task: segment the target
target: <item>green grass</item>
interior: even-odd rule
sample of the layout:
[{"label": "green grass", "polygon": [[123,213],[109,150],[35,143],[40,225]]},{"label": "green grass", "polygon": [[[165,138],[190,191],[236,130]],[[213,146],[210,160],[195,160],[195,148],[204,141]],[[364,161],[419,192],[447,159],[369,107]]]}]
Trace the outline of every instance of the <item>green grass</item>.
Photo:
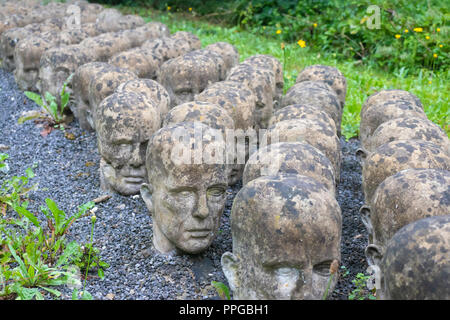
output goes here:
[{"label": "green grass", "polygon": [[342,122],[342,133],[347,139],[358,135],[360,119],[359,115],[362,104],[369,95],[381,89],[400,89],[409,91],[421,99],[426,113],[430,120],[440,125],[450,137],[449,85],[450,75],[448,70],[439,73],[427,71],[418,72],[418,76],[405,76],[402,72],[388,73],[381,71],[372,63],[362,65],[361,61],[351,60],[345,61],[330,57],[325,57],[317,49],[309,47],[302,48],[296,43],[289,44],[285,42],[285,51],[281,47],[281,40],[277,40],[276,36],[269,38],[257,35],[241,30],[237,27],[228,28],[195,18],[194,14],[151,11],[145,9],[137,10],[133,8],[122,7],[121,10],[127,13],[136,13],[150,20],[163,22],[167,25],[172,33],[179,31],[190,31],[201,39],[203,47],[212,43],[223,41],[233,44],[239,51],[241,61],[254,54],[269,54],[277,58],[284,64],[285,86],[285,91],[295,83],[296,76],[304,67],[315,64],[323,64],[337,67],[346,76],[348,85],[346,100]]}]

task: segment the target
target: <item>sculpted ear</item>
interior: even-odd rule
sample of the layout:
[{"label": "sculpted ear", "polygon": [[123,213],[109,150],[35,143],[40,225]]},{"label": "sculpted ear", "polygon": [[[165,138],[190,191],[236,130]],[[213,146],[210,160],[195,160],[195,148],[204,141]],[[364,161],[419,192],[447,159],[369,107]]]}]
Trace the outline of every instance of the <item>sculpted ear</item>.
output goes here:
[{"label": "sculpted ear", "polygon": [[360,209],[359,211],[361,219],[369,234],[369,243],[373,242],[373,228],[371,220],[371,210],[370,206],[366,205],[363,205]]},{"label": "sculpted ear", "polygon": [[141,187],[140,190],[140,192],[141,196],[145,203],[149,211],[150,215],[152,215],[154,207],[153,206],[153,202],[152,197],[153,189],[152,185],[144,183]]},{"label": "sculpted ear", "polygon": [[221,263],[224,274],[230,286],[231,291],[235,291],[238,286],[239,280],[239,260],[233,253],[229,252],[225,252],[222,256],[221,259]]},{"label": "sculpted ear", "polygon": [[373,266],[374,265],[379,266],[381,263],[383,257],[382,248],[375,244],[370,244],[366,247],[365,251],[365,255],[369,266]]}]

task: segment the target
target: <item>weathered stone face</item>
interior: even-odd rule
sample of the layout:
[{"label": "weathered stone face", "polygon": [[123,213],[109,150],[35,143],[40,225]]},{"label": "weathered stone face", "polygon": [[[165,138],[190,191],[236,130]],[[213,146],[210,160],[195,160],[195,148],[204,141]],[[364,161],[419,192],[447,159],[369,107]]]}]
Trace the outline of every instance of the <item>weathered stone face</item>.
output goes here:
[{"label": "weathered stone face", "polygon": [[318,107],[329,115],[334,120],[338,134],[340,137],[342,112],[339,100],[334,91],[324,82],[312,81],[302,81],[291,87],[286,93],[282,100],[281,107],[283,107],[295,104],[303,104],[312,105]]},{"label": "weathered stone face", "polygon": [[[341,210],[334,196],[324,185],[309,177],[294,174],[283,176],[264,176],[251,181],[242,188],[235,198],[232,209],[231,225],[233,244],[233,253],[225,253],[222,257],[222,268],[233,292],[234,299],[322,299],[330,277],[330,266],[334,260],[340,261],[341,217]],[[337,280],[333,280],[331,285],[333,289]]]},{"label": "weathered stone face", "polygon": [[91,117],[92,117],[93,112],[102,101],[107,97],[112,94],[119,85],[129,80],[136,79],[137,77],[134,73],[126,69],[116,67],[111,68],[106,68],[100,70],[90,78],[88,89],[89,105],[87,112],[87,120],[95,130],[94,122]]},{"label": "weathered stone face", "polygon": [[341,107],[341,111],[344,107],[347,89],[347,82],[345,76],[336,68],[330,66],[322,65],[313,65],[305,68],[298,74],[296,81],[297,83],[305,81],[321,81],[327,83],[334,91],[337,95],[339,99]]},{"label": "weathered stone face", "polygon": [[91,78],[95,76],[102,70],[111,70],[115,68],[111,65],[104,62],[90,62],[79,67],[74,74],[72,80],[71,84],[74,101],[70,106],[72,112],[77,119],[82,129],[90,131],[94,130],[91,124],[88,120],[88,115],[91,111],[89,100],[89,85]]},{"label": "weathered stone face", "polygon": [[159,59],[164,62],[170,59],[175,58],[179,56],[179,49],[177,51],[176,40],[170,37],[163,37],[157,39],[144,42],[141,48],[154,55]]},{"label": "weathered stone face", "polygon": [[375,151],[377,147],[388,142],[398,140],[413,140],[411,139],[428,141],[437,145],[446,153],[450,156],[450,143],[448,138],[444,131],[437,125],[427,119],[413,117],[409,118],[400,118],[387,121],[380,125],[374,132],[370,138],[368,138],[365,148],[370,152]]},{"label": "weathered stone face", "polygon": [[161,121],[164,119],[169,111],[170,103],[170,99],[169,95],[163,86],[157,82],[153,80],[149,79],[133,79],[135,80],[130,80],[123,83],[118,86],[115,92],[125,92],[129,91],[134,92],[145,95],[149,99],[153,100],[156,104],[158,108],[160,115]]},{"label": "weathered stone face", "polygon": [[156,77],[159,67],[162,62],[157,56],[149,54],[145,49],[138,47],[117,54],[110,58],[108,62],[109,63],[120,68],[127,69],[136,74],[139,78],[156,79]]},{"label": "weathered stone face", "polygon": [[162,64],[159,71],[158,78],[158,82],[164,86],[168,92],[171,98],[172,107],[191,101],[193,101],[195,95],[203,91],[206,87],[212,83],[220,81],[221,74],[217,64],[216,58],[206,54],[191,52],[189,53],[169,60]]},{"label": "weathered stone face", "polygon": [[[399,229],[417,220],[432,216],[441,215],[450,215],[450,172],[446,170],[428,169],[405,169],[387,178],[380,184],[375,193],[373,198],[371,207],[361,211],[363,220],[368,228],[370,234],[369,239],[369,246],[366,252],[369,264],[378,264],[380,257],[384,254],[387,243]],[[376,252],[375,258],[373,253]]]},{"label": "weathered stone face", "polygon": [[281,103],[283,93],[284,85],[284,79],[282,65],[280,61],[272,56],[268,55],[259,54],[250,57],[243,61],[243,64],[248,64],[254,66],[258,68],[268,69],[272,70],[275,76],[276,90],[275,89],[274,99],[277,103]]},{"label": "weathered stone face", "polygon": [[448,257],[448,249],[450,245],[450,215],[425,218],[412,223],[399,230],[391,240],[388,245],[385,256],[381,264],[381,269],[383,276],[381,297],[387,300],[450,300],[450,288],[447,283],[450,276],[450,261]]},{"label": "weathered stone face", "polygon": [[95,111],[95,124],[97,135],[99,152],[102,158],[100,166],[101,186],[103,190],[110,190],[125,195],[138,194],[142,183],[146,182],[145,153],[151,135],[160,128],[159,112],[154,102],[143,95],[133,92],[122,92],[113,94],[104,99]]},{"label": "weathered stone face", "polygon": [[132,46],[133,41],[129,38],[124,36],[121,32],[113,32],[101,34],[95,37],[84,39],[79,45],[85,51],[89,51],[94,60],[91,61],[101,61],[105,62],[116,53],[130,49]]},{"label": "weathered stone face", "polygon": [[302,119],[311,119],[313,120],[318,119],[329,124],[329,128],[335,132],[337,132],[335,123],[333,119],[325,112],[316,106],[311,105],[299,104],[287,106],[280,109],[274,113],[270,120],[270,125],[283,121],[287,120]]},{"label": "weathered stone face", "polygon": [[[141,194],[152,216],[153,228],[153,242],[157,250],[164,253],[168,253],[175,250],[193,254],[206,250],[210,245],[216,236],[226,200],[227,172],[225,164],[212,161],[208,164],[201,161],[196,163],[195,154],[211,154],[210,148],[224,152],[224,144],[215,140],[220,131],[214,130],[201,123],[184,122],[179,124],[164,127],[154,134],[148,145],[146,165],[148,172],[149,185],[142,187]],[[182,162],[180,150],[187,156]],[[179,136],[183,137],[181,142]]]},{"label": "weathered stone face", "polygon": [[46,51],[41,57],[39,73],[39,80],[37,84],[37,87],[40,92],[50,92],[54,97],[59,97],[63,85],[70,75],[75,72],[78,67],[93,60],[93,59],[89,51],[83,50],[83,48],[78,45],[63,46],[65,47],[52,48]]},{"label": "weathered stone face", "polygon": [[256,99],[256,107],[255,112],[257,129],[262,128],[264,129],[268,127],[268,123],[273,110],[273,102],[275,90],[275,76],[273,71],[259,68],[244,64],[240,64],[231,69],[227,77],[227,81],[233,81],[247,85],[253,92]]},{"label": "weathered stone face", "polygon": [[157,39],[157,38],[165,36],[169,36],[169,31],[168,27],[164,24],[157,22],[151,22],[139,27],[133,29],[129,29],[121,31],[123,36],[131,41],[133,47],[139,46],[146,41],[151,40]]},{"label": "weathered stone face", "polygon": [[145,23],[142,17],[135,15],[129,15],[123,16],[117,9],[109,8],[99,13],[97,17],[96,23],[99,27],[107,32],[115,32],[120,30],[133,29],[143,25]]},{"label": "weathered stone face", "polygon": [[236,129],[241,129],[246,130],[255,127],[255,112],[256,104],[253,92],[245,85],[230,81],[221,81],[212,84],[199,94],[195,96],[195,101],[202,101],[212,103],[224,108],[233,119]]},{"label": "weathered stone face", "polygon": [[407,91],[394,89],[395,90],[382,90],[368,97],[362,106],[360,114],[361,117],[364,117],[365,111],[373,105],[382,105],[388,101],[406,101],[417,106],[418,107],[423,109],[422,103],[421,103],[420,99],[411,93]]},{"label": "weathered stone face", "polygon": [[230,70],[239,63],[239,54],[236,48],[232,45],[226,42],[218,42],[209,45],[205,47],[206,50],[210,50],[215,52],[219,54],[225,63],[226,75],[229,71]]},{"label": "weathered stone face", "polygon": [[[293,120],[287,120],[276,123],[268,128],[267,132],[261,141],[267,141],[267,144],[279,142],[306,142],[323,152],[333,165],[336,180],[337,184],[340,180],[340,171],[341,157],[340,142],[335,132],[329,128],[328,124],[317,119],[297,119]],[[278,141],[274,140],[278,137]]]},{"label": "weathered stone face", "polygon": [[370,137],[380,124],[393,119],[414,117],[428,119],[423,109],[415,104],[405,100],[389,100],[379,104],[374,103],[366,109],[364,116],[361,117],[360,128],[360,137],[361,143],[364,147],[366,141]]},{"label": "weathered stone face", "polygon": [[330,161],[321,151],[307,143],[299,142],[282,142],[271,144],[263,148],[252,154],[245,166],[243,177],[243,186],[251,181],[261,176],[270,175],[279,175],[296,174],[310,177],[324,184],[331,193],[335,195],[335,178],[333,166]]},{"label": "weathered stone face", "polygon": [[380,146],[372,153],[365,155],[364,163],[362,172],[363,178],[362,183],[366,201],[369,204],[376,189],[386,178],[404,169],[417,168],[424,168],[450,170],[450,157],[438,146],[432,143],[420,140],[400,140],[387,143]]}]

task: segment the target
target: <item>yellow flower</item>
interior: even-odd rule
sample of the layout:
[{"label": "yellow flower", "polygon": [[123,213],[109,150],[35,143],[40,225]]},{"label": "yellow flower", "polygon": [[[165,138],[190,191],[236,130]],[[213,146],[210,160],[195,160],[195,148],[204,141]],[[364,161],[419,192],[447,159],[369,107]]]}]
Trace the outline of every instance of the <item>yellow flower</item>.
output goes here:
[{"label": "yellow flower", "polygon": [[170,11],[171,10],[171,6],[167,6],[167,10]]},{"label": "yellow flower", "polygon": [[424,37],[428,40],[431,38],[428,36]]},{"label": "yellow flower", "polygon": [[192,12],[192,8],[190,6],[189,11]]},{"label": "yellow flower", "polygon": [[282,32],[279,28],[276,32],[276,34],[281,34]]},{"label": "yellow flower", "polygon": [[319,25],[316,23],[313,24],[314,28],[315,28]]},{"label": "yellow flower", "polygon": [[300,40],[297,42],[298,44],[301,48],[305,48],[306,46],[306,42],[304,40]]},{"label": "yellow flower", "polygon": [[405,29],[404,32],[407,33],[410,31],[407,29]]},{"label": "yellow flower", "polygon": [[440,32],[440,28],[437,28],[436,31],[439,32]]},{"label": "yellow flower", "polygon": [[396,34],[395,37],[397,39],[398,39],[402,36],[400,34]]},{"label": "yellow flower", "polygon": [[438,56],[435,52],[433,55],[434,58],[437,58]]},{"label": "yellow flower", "polygon": [[438,46],[441,48],[444,46],[441,44]]},{"label": "yellow flower", "polygon": [[431,80],[427,83],[431,84],[433,82]]},{"label": "yellow flower", "polygon": [[423,28],[419,27],[412,29],[416,32],[422,32],[423,30]]}]

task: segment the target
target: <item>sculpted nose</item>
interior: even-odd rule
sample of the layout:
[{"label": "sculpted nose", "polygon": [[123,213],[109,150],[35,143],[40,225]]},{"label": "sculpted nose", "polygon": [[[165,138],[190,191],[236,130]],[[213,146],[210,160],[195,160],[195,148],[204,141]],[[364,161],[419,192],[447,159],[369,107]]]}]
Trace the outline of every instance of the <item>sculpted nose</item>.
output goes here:
[{"label": "sculpted nose", "polygon": [[142,159],[140,152],[140,146],[138,143],[137,145],[133,145],[133,148],[131,156],[129,163],[131,167],[137,168],[143,165],[144,163],[144,159]]},{"label": "sculpted nose", "polygon": [[208,217],[209,213],[209,209],[208,209],[206,197],[206,193],[204,194],[199,196],[199,197],[196,210],[194,210],[193,215],[195,217],[200,219],[204,219]]}]

